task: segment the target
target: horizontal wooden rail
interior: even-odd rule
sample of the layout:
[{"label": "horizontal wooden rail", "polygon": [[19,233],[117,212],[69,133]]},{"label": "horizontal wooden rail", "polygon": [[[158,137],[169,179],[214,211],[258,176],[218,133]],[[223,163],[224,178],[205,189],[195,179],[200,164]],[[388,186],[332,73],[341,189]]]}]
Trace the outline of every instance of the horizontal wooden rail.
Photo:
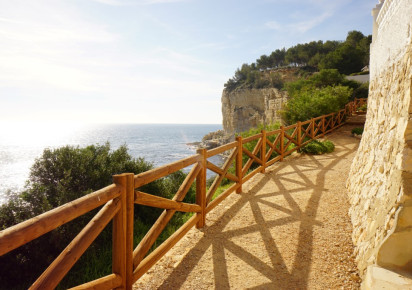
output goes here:
[{"label": "horizontal wooden rail", "polygon": [[201,155],[198,154],[166,165],[144,172],[139,174],[134,177],[134,181],[135,183],[133,187],[138,188],[151,182],[171,174],[184,168],[194,164],[201,161]]},{"label": "horizontal wooden rail", "polygon": [[266,136],[268,137],[273,135],[281,133],[281,130],[279,129],[275,130],[266,132]]},{"label": "horizontal wooden rail", "polygon": [[226,151],[234,148],[237,146],[237,142],[233,142],[226,144],[210,150],[206,152],[206,158],[210,158],[211,157],[222,153]]},{"label": "horizontal wooden rail", "polygon": [[245,182],[252,178],[253,177],[258,173],[259,173],[261,169],[259,168],[257,168],[255,169],[247,174],[247,175],[244,176],[243,181]]},{"label": "horizontal wooden rail", "polygon": [[294,125],[290,125],[286,127],[284,127],[284,129],[285,131],[296,128],[298,125],[299,124],[292,124]]},{"label": "horizontal wooden rail", "polygon": [[255,135],[245,138],[242,139],[243,144],[253,141],[262,137],[263,136],[261,132],[260,134]]},{"label": "horizontal wooden rail", "polygon": [[122,283],[122,278],[120,275],[114,274],[110,274],[110,275],[103,277],[87,283],[68,289],[71,290],[80,290],[99,289],[114,289],[119,287]]},{"label": "horizontal wooden rail", "polygon": [[181,202],[171,200],[157,196],[148,194],[140,191],[135,191],[135,203],[137,204],[154,207],[158,208],[174,210],[184,212],[200,212],[201,208],[198,204],[189,204]]},{"label": "horizontal wooden rail", "polygon": [[302,121],[301,124],[303,126],[311,123],[312,121],[313,120],[308,120],[306,121]]},{"label": "horizontal wooden rail", "polygon": [[[278,156],[276,157],[271,160],[267,162],[267,166],[273,165],[275,163],[280,160],[281,156]],[[310,142],[309,140],[308,142]]]},{"label": "horizontal wooden rail", "polygon": [[85,196],[56,208],[38,216],[4,230],[0,232],[0,256],[31,241],[60,226],[96,208],[104,204],[115,197],[119,196],[121,188],[115,185],[111,185],[102,189]]}]

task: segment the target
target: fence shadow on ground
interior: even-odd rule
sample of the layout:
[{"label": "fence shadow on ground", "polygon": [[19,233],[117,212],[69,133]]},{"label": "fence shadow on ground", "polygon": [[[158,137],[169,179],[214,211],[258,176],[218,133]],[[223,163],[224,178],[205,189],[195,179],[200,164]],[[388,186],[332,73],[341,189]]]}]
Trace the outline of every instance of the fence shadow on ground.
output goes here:
[{"label": "fence shadow on ground", "polygon": [[[189,251],[180,263],[163,282],[159,289],[175,289],[182,286],[190,274],[205,254],[211,247],[213,263],[214,289],[228,289],[232,287],[230,280],[227,262],[227,253],[234,255],[265,277],[265,282],[247,289],[302,289],[306,288],[312,261],[313,233],[314,227],[323,225],[316,218],[318,208],[321,197],[325,190],[325,177],[328,171],[332,170],[344,158],[356,150],[357,139],[352,143],[338,139],[334,141],[337,146],[335,152],[317,158],[310,156],[277,164],[266,173],[255,177],[247,191],[242,193],[239,199],[229,208],[225,209],[225,213],[211,225],[200,230],[206,234]],[[275,240],[276,230],[285,225],[290,225],[298,222],[297,245],[291,261],[285,261]],[[265,252],[265,258],[256,256],[244,246],[233,241],[238,237],[253,233],[260,235],[264,248],[260,249]],[[251,209],[253,219],[240,228],[227,229],[228,224],[245,208]],[[304,208],[299,200],[301,195],[306,195],[307,202]],[[270,199],[281,196],[285,202],[274,202]],[[275,213],[281,213],[280,217],[273,219]],[[268,207],[273,214],[268,214]],[[262,208],[267,209],[263,213]]]}]

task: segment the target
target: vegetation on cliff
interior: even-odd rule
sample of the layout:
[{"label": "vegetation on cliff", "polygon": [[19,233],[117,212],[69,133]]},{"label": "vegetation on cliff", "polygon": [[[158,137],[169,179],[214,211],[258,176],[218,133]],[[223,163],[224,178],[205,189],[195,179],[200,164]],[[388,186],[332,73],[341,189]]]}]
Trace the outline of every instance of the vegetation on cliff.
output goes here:
[{"label": "vegetation on cliff", "polygon": [[237,69],[234,76],[225,83],[225,89],[230,91],[239,88],[283,88],[285,81],[279,68],[285,67],[299,67],[295,73],[297,77],[305,78],[312,73],[324,69],[337,69],[339,73],[347,75],[358,72],[369,63],[369,49],[371,41],[371,35],[365,37],[360,31],[350,31],[347,36],[345,41],[313,41],[309,43],[299,44],[288,49],[277,49],[269,55],[263,55],[252,64],[243,64],[241,68]]},{"label": "vegetation on cliff", "polygon": [[305,121],[312,118],[338,111],[344,107],[352,93],[352,89],[348,87],[338,85],[340,86],[328,86],[320,89],[312,88],[308,88],[302,91],[297,95],[290,99],[285,106],[283,113],[285,121],[289,124],[293,124],[299,121]]},{"label": "vegetation on cliff", "polygon": [[[52,150],[46,149],[41,157],[37,159],[31,169],[30,175],[25,191],[11,195],[9,201],[0,207],[0,229],[4,229],[104,187],[112,183],[112,175],[127,172],[139,173],[152,169],[153,165],[140,158],[135,159],[127,152],[127,148],[123,146],[116,150],[112,151],[109,144],[104,145],[94,145],[83,148],[68,146]],[[26,289],[48,266],[80,231],[98,210],[94,210],[55,230],[7,254],[0,257],[0,267],[2,271],[0,278],[0,289]],[[109,224],[70,271],[60,284],[59,288],[68,288],[107,275],[111,273],[111,251],[112,243],[111,224]],[[171,199],[186,176],[180,171],[142,187],[143,191]],[[135,216],[134,241],[139,242],[160,214],[162,210],[135,205]],[[177,213],[159,238],[158,243],[164,240],[189,218],[189,214]],[[192,187],[185,198],[186,202],[195,202],[195,192]]]},{"label": "vegetation on cliff", "polygon": [[363,86],[359,83],[348,80],[335,69],[324,69],[308,78],[296,81],[288,84],[287,88],[290,98],[282,110],[282,119],[288,124],[293,124],[299,121],[305,121],[312,118],[338,111],[344,107],[353,97],[362,95],[361,93]]}]

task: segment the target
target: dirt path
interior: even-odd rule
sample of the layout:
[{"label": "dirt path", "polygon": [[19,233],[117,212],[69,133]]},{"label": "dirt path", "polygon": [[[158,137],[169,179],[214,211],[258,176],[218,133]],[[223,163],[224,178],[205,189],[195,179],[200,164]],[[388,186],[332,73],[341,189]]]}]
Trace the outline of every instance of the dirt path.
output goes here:
[{"label": "dirt path", "polygon": [[300,155],[296,154],[269,168],[266,174],[259,174],[244,185],[242,194],[233,194],[208,215],[205,229],[198,230],[194,228],[174,248],[133,286],[137,289],[339,289],[359,289],[359,279],[352,254],[351,225],[347,214],[349,206],[346,195],[345,183],[359,140],[350,136],[350,131],[353,127],[345,126],[327,137],[337,145],[334,153],[318,156]]}]

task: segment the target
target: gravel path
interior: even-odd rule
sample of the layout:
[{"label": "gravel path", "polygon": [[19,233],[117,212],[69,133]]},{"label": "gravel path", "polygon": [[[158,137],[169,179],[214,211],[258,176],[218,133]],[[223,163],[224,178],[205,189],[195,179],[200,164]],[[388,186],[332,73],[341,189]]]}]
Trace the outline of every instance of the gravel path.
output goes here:
[{"label": "gravel path", "polygon": [[347,214],[349,206],[346,195],[345,183],[359,140],[350,135],[351,126],[344,126],[326,137],[335,143],[336,148],[333,153],[317,156],[295,154],[267,169],[266,174],[259,174],[244,185],[242,194],[232,194],[207,216],[206,227],[200,230],[194,228],[164,257],[145,275],[134,285],[134,289],[358,289],[360,281],[352,254],[351,229],[350,219]]}]

